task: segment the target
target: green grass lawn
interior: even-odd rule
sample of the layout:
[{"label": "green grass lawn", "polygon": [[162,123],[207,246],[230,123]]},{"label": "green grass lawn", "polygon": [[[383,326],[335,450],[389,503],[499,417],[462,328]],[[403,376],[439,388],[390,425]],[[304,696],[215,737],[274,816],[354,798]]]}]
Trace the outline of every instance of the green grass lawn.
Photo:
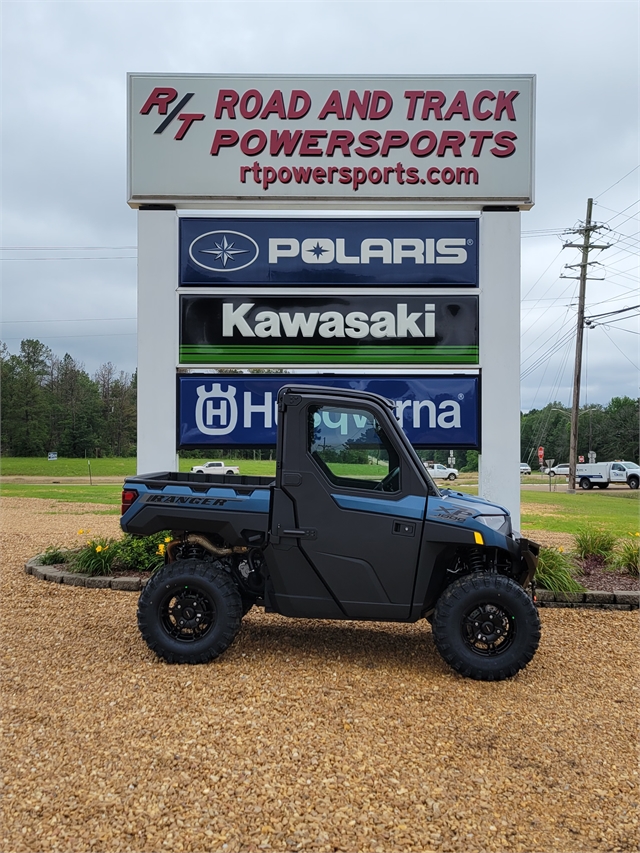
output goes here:
[{"label": "green grass lawn", "polygon": [[124,476],[134,474],[136,469],[136,458],[108,458],[76,459],[60,458],[54,461],[49,461],[45,458],[37,457],[30,458],[16,457],[3,457],[0,466],[0,475],[5,476],[36,476],[57,478],[70,477],[88,477],[89,469],[89,461],[92,476]]},{"label": "green grass lawn", "polygon": [[71,484],[49,485],[10,483],[3,483],[0,487],[0,493],[3,497],[34,498],[75,502],[114,505],[113,513],[119,513],[121,498],[121,485],[97,485]]},{"label": "green grass lawn", "polygon": [[593,491],[579,492],[574,495],[557,492],[545,492],[521,491],[522,528],[524,532],[531,529],[573,533],[582,525],[589,524],[603,527],[618,536],[623,536],[640,531],[640,492],[628,490],[616,491],[605,494]]},{"label": "green grass lawn", "polygon": [[[89,477],[89,461],[92,476],[98,477],[105,476],[128,476],[136,474],[136,458],[109,458],[75,459],[61,458],[51,462],[43,458],[4,457],[0,464],[0,475],[5,476],[31,476],[59,478],[70,477]],[[275,460],[239,460],[229,457],[224,460],[230,465],[239,466],[242,474],[273,476],[275,472]],[[208,461],[206,456],[201,459],[179,459],[179,468],[180,472],[187,472],[195,465]]]}]

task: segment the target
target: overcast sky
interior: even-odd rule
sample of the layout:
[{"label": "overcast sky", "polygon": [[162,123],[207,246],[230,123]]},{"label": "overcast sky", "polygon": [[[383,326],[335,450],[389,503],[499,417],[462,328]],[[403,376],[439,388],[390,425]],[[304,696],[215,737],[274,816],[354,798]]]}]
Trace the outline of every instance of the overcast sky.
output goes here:
[{"label": "overcast sky", "polygon": [[[599,240],[612,246],[601,254],[587,290],[587,315],[596,315],[638,305],[639,136],[638,131],[638,2],[511,0],[507,2],[358,2],[271,2],[187,2],[3,1],[2,10],[3,321],[0,336],[14,353],[26,336],[40,339],[61,356],[68,351],[92,373],[106,360],[131,373],[136,365],[136,213],[126,205],[126,72],[339,74],[537,74],[536,206],[522,215],[522,408],[540,408],[554,400],[570,405],[574,351],[577,283],[563,265],[577,263],[579,252],[561,247],[585,215],[587,197],[595,198],[594,218],[607,225]],[[612,396],[638,396],[639,328],[637,312],[610,316],[586,331],[582,403],[607,403]]]}]

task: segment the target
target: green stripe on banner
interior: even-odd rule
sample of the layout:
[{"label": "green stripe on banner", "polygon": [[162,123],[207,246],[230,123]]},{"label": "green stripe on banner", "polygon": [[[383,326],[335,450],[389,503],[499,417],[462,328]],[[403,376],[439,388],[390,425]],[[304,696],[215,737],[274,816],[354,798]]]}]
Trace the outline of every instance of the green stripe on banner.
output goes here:
[{"label": "green stripe on banner", "polygon": [[390,364],[454,364],[477,365],[479,361],[479,346],[446,346],[430,347],[408,346],[358,346],[340,345],[328,347],[323,346],[273,345],[240,345],[235,346],[195,345],[181,345],[180,350],[180,364],[238,364],[259,362],[276,364],[299,363],[309,364],[346,362],[365,364],[378,364],[382,362]]}]

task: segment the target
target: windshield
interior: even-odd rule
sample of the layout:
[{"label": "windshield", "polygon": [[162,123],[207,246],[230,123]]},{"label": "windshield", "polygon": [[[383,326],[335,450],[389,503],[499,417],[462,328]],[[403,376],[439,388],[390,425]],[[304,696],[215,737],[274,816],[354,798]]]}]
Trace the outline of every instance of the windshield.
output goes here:
[{"label": "windshield", "polygon": [[639,469],[640,465],[636,464],[637,463],[629,462],[626,461],[622,463],[627,469]]}]

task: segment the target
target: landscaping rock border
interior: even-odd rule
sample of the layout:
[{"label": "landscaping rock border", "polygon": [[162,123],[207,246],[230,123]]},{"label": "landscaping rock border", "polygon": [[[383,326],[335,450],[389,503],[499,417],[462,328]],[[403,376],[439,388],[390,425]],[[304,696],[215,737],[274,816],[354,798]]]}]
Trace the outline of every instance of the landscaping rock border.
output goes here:
[{"label": "landscaping rock border", "polygon": [[88,576],[73,572],[65,571],[54,566],[44,566],[41,562],[42,555],[37,555],[25,563],[25,572],[39,579],[56,583],[89,588],[102,589],[107,588],[120,591],[140,591],[147,581],[135,575],[114,577],[104,576]]},{"label": "landscaping rock border", "polygon": [[[536,592],[536,602],[538,607],[599,609],[612,610],[634,610],[640,608],[640,591],[591,591],[575,593],[560,593],[537,587]],[[147,580],[136,576],[104,577],[91,577],[76,573],[67,572],[52,566],[44,566],[40,563],[42,554],[29,559],[25,565],[25,572],[39,579],[62,584],[92,588],[108,588],[120,591],[141,591]]]},{"label": "landscaping rock border", "polygon": [[590,591],[574,593],[560,592],[555,592],[538,587],[536,591],[537,606],[542,607],[559,607],[572,608],[630,610],[640,609],[640,591]]}]

